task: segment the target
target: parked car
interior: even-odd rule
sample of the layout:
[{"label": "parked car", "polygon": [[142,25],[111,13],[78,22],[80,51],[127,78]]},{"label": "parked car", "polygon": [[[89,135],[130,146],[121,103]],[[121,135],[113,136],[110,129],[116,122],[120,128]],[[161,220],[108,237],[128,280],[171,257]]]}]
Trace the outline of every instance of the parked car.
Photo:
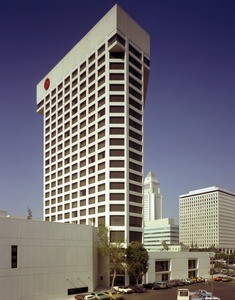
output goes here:
[{"label": "parked car", "polygon": [[178,286],[183,286],[188,284],[184,284],[186,283],[179,279],[174,280],[178,283]]},{"label": "parked car", "polygon": [[132,289],[134,293],[141,293],[145,292],[145,288],[144,287],[142,284],[137,284],[129,287]]},{"label": "parked car", "polygon": [[167,286],[166,282],[162,281],[161,282],[157,282],[153,285],[152,289],[166,289],[167,287]]},{"label": "parked car", "polygon": [[171,280],[172,285],[173,287],[178,286],[184,286],[185,285],[183,281],[179,279],[174,279],[176,280]]},{"label": "parked car", "polygon": [[84,298],[86,300],[96,300],[96,297],[93,295],[85,295]]},{"label": "parked car", "polygon": [[213,277],[213,281],[222,281],[222,278],[224,277],[220,276],[215,276],[217,277]]},{"label": "parked car", "polygon": [[110,298],[102,292],[98,292],[100,291],[96,292],[92,292],[91,295],[95,296],[95,299],[100,300],[109,300]]},{"label": "parked car", "polygon": [[123,295],[118,293],[117,291],[113,290],[106,290],[108,291],[104,291],[104,294],[108,296],[110,300],[122,300],[124,299]]},{"label": "parked car", "polygon": [[197,277],[197,282],[202,283],[200,282],[205,282],[205,278],[199,277]]},{"label": "parked car", "polygon": [[213,295],[213,298],[212,295],[208,296],[209,295],[205,295],[201,297],[201,300],[220,300],[220,298]]},{"label": "parked car", "polygon": [[145,283],[147,284],[143,284],[143,287],[146,289],[152,289],[154,284],[155,283]]},{"label": "parked car", "polygon": [[178,281],[176,280],[170,280],[169,283],[170,283],[172,287],[174,287],[178,286]]},{"label": "parked car", "polygon": [[114,286],[113,289],[118,292],[128,294],[133,293],[133,291],[130,287],[126,286]]},{"label": "parked car", "polygon": [[173,286],[172,282],[170,281],[165,281],[167,288],[172,288]]},{"label": "parked car", "polygon": [[80,295],[76,295],[75,298],[77,300],[84,300],[84,297]]},{"label": "parked car", "polygon": [[197,290],[193,292],[191,292],[191,295],[195,295],[199,297],[206,296],[211,296],[212,294],[212,293],[205,290]]},{"label": "parked car", "polygon": [[233,280],[231,277],[228,277],[226,276],[221,278],[223,279],[220,281],[225,282],[229,282]]},{"label": "parked car", "polygon": [[184,285],[190,285],[192,283],[190,279],[184,279],[180,280],[182,281]]},{"label": "parked car", "polygon": [[153,290],[161,289],[160,288],[159,284],[155,283],[154,283],[152,287]]}]

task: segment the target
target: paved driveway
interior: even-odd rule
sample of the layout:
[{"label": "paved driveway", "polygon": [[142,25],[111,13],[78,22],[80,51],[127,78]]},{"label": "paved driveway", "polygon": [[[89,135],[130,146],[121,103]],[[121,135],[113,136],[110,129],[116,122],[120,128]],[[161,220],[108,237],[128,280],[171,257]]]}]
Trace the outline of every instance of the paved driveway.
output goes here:
[{"label": "paved driveway", "polygon": [[[178,287],[168,289],[164,290],[146,290],[146,292],[141,294],[132,294],[126,295],[123,297],[127,300],[176,300],[177,298],[177,291]],[[213,286],[214,292],[214,296],[218,296],[221,300],[235,300],[235,279],[234,282],[214,282]],[[183,288],[189,288],[190,291],[194,291],[198,289],[203,289],[208,291],[211,292],[211,282],[207,283],[209,284],[201,283],[194,284]]]}]

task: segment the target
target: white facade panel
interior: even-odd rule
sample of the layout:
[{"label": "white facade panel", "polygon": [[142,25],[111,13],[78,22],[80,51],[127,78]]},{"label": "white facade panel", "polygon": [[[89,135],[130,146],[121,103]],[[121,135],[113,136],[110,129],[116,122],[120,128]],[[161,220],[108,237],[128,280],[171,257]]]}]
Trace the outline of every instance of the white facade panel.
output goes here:
[{"label": "white facade panel", "polygon": [[[97,257],[94,239],[94,228],[90,226],[82,225],[62,224],[28,220],[20,220],[2,217],[0,219],[0,280],[1,300],[13,299],[11,300],[26,299],[42,300],[45,299],[66,299],[69,289],[78,288],[86,288],[91,292],[97,287]],[[12,246],[17,246],[17,253],[12,255]]]},{"label": "white facade panel", "polygon": [[[146,283],[156,282],[157,281],[179,279],[188,278],[196,276],[205,278],[209,278],[210,264],[210,254],[206,252],[169,252],[149,252],[149,267],[148,272],[146,275]],[[166,269],[162,270],[158,270],[156,264],[159,262],[163,264],[165,263]],[[190,262],[195,262],[195,268],[190,269]],[[192,273],[195,276],[191,276]]]}]

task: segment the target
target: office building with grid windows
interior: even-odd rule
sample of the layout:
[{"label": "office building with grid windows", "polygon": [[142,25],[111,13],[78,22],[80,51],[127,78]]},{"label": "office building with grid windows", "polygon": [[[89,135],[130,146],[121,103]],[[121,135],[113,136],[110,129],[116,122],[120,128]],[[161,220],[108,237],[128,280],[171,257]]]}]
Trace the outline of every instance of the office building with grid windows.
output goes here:
[{"label": "office building with grid windows", "polygon": [[207,188],[191,191],[187,194],[180,196],[179,207],[179,228],[180,242],[188,246],[192,246],[202,248],[208,248],[212,246],[229,253],[235,251],[235,234],[234,230],[235,226],[235,194],[219,187],[214,186]]},{"label": "office building with grid windows", "polygon": [[150,65],[150,36],[116,4],[41,81],[37,86],[37,110],[44,118],[44,220],[49,221],[95,225],[103,224],[110,228],[110,241],[122,240],[128,243],[134,240],[142,241],[142,222],[143,134],[143,116]]},{"label": "office building with grid windows", "polygon": [[149,251],[160,251],[165,250],[164,247],[164,241],[167,248],[167,250],[173,251],[171,250],[175,247],[178,251],[182,249],[179,246],[179,225],[174,224],[174,219],[172,218],[163,218],[165,219],[161,219],[150,221],[145,221],[144,232],[144,245],[148,252]]}]

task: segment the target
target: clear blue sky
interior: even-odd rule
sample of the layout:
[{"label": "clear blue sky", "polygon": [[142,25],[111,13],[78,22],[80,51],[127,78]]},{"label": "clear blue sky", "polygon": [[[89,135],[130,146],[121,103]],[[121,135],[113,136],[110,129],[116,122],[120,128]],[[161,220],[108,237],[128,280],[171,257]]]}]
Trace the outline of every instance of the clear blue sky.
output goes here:
[{"label": "clear blue sky", "polygon": [[[163,196],[163,216],[178,218],[178,200],[180,194],[184,194],[191,190],[216,185],[235,192],[235,1],[231,0],[134,0],[121,0],[117,2],[151,35],[151,72],[145,112],[145,174],[151,170],[158,176]],[[93,0],[89,1],[71,0],[9,0],[0,3],[0,99],[1,103],[0,116],[0,209],[6,210],[12,215],[27,216],[27,207],[31,208],[34,217],[42,218],[43,182],[43,129],[42,116],[36,113],[36,85],[50,70],[97,22],[116,2],[111,0]]]}]

